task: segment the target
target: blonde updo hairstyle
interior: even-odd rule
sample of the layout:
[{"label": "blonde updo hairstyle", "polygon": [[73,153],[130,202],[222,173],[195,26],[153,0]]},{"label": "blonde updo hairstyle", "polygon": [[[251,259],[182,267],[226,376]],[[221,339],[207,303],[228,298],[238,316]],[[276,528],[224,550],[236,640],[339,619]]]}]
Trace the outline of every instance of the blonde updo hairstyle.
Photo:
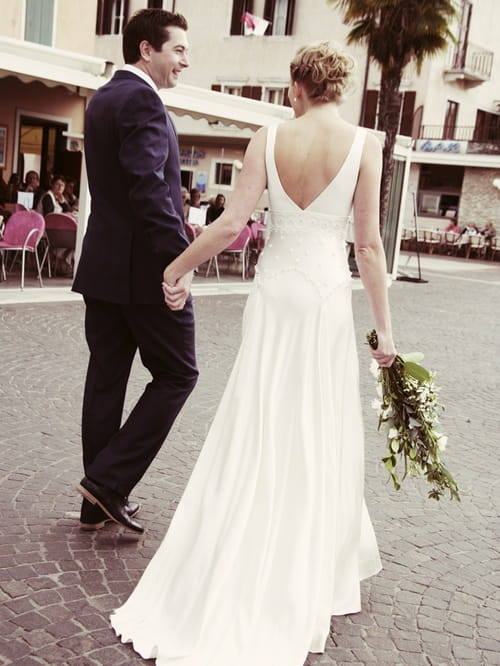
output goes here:
[{"label": "blonde updo hairstyle", "polygon": [[300,48],[290,64],[290,73],[292,82],[297,82],[302,84],[309,98],[313,103],[326,102],[341,102],[351,85],[351,75],[355,64],[353,58],[333,45],[329,42],[325,41],[319,43],[311,44]]}]

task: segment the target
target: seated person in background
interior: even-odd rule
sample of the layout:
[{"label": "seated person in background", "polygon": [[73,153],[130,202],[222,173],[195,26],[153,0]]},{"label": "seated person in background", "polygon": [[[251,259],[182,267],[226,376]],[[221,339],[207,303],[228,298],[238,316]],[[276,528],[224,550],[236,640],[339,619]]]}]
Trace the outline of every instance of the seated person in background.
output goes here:
[{"label": "seated person in background", "polygon": [[487,246],[491,246],[491,242],[494,237],[496,237],[496,230],[492,222],[488,222],[480,233],[484,236],[485,243]]},{"label": "seated person in background", "polygon": [[7,186],[7,199],[6,203],[17,203],[17,194],[20,189],[21,191],[21,185],[22,185],[20,176],[16,173],[12,173],[9,179]]},{"label": "seated person in background", "polygon": [[50,190],[45,193],[41,198],[36,209],[40,213],[45,216],[46,215],[53,212],[60,213],[71,213],[71,208],[63,194],[66,182],[64,176],[58,174],[53,176]]},{"label": "seated person in background", "polygon": [[214,203],[209,206],[207,210],[206,217],[206,224],[209,224],[215,220],[221,215],[224,210],[225,200],[225,196],[219,193],[216,197]]},{"label": "seated person in background", "polygon": [[463,235],[475,235],[479,234],[479,230],[476,224],[472,222],[465,224],[465,226],[460,233]]},{"label": "seated person in background", "polygon": [[70,177],[66,182],[63,193],[64,198],[69,205],[71,212],[77,212],[79,203],[78,198],[75,193],[76,180]]},{"label": "seated person in background", "polygon": [[[203,231],[202,227],[191,219],[190,218],[190,209],[193,208],[201,209],[201,193],[198,189],[194,188],[190,191],[189,201],[184,204],[184,209],[185,221],[190,226],[186,228],[189,240],[192,241]],[[182,193],[183,200],[184,202],[184,196]]]},{"label": "seated person in background", "polygon": [[34,195],[32,208],[35,210],[43,194],[43,190],[40,186],[40,182],[39,175],[35,170],[31,170],[26,173],[24,186],[22,188],[24,192],[32,192]]},{"label": "seated person in background", "polygon": [[466,224],[460,233],[459,237],[456,242],[461,246],[466,246],[469,242],[470,236],[476,236],[479,234],[479,230],[476,224],[471,222],[471,223]]},{"label": "seated person in background", "polygon": [[[51,183],[51,189],[42,196],[39,202],[36,210],[44,216],[50,213],[66,213],[71,214],[71,207],[63,195],[66,183],[64,176],[58,174],[53,176]],[[74,258],[74,250],[70,250],[63,248],[50,248],[57,258],[63,260],[62,274],[68,276],[73,274]]]},{"label": "seated person in background", "polygon": [[189,210],[189,193],[187,188],[182,186],[181,190],[181,194],[183,206],[184,220],[186,221],[188,220]]},{"label": "seated person in background", "polygon": [[200,208],[201,204],[201,191],[196,188],[194,188],[190,190],[190,198],[189,202],[191,207]]},{"label": "seated person in background", "polygon": [[461,229],[458,225],[456,221],[457,220],[452,220],[445,229],[445,232],[452,232],[458,234],[460,234],[462,230]]}]

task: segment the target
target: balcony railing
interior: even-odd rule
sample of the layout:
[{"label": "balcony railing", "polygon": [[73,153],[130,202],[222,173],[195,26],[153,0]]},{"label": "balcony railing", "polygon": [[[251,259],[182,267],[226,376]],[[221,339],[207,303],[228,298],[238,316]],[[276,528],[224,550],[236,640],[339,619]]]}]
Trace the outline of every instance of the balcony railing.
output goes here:
[{"label": "balcony railing", "polygon": [[447,140],[462,141],[471,141],[483,143],[500,142],[500,128],[491,128],[486,132],[482,132],[473,126],[434,125],[422,125],[419,137],[421,139]]},{"label": "balcony railing", "polygon": [[474,126],[463,126],[441,125],[422,125],[419,138],[422,139],[443,140],[468,141],[473,139],[474,131]]},{"label": "balcony railing", "polygon": [[500,128],[491,127],[484,131],[472,126],[430,125],[422,125],[419,134],[416,145],[417,150],[433,152],[492,154],[500,154]]},{"label": "balcony railing", "polygon": [[494,53],[479,46],[472,44],[467,44],[464,48],[458,49],[453,53],[451,61],[445,71],[445,81],[462,81],[471,85],[490,80],[493,63]]}]

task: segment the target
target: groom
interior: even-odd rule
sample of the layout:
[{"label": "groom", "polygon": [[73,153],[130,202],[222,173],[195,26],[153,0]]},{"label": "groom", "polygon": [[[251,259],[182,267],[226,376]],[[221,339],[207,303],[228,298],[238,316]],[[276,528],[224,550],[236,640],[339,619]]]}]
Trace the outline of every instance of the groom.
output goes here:
[{"label": "groom", "polygon": [[[85,117],[85,154],[91,198],[91,211],[73,289],[83,295],[86,304],[85,331],[90,354],[83,400],[82,431],[84,477],[78,487],[84,498],[80,515],[82,529],[99,529],[110,519],[135,532],[143,533],[143,526],[134,519],[140,505],[128,500],[129,493],[141,478],[159,450],[180,410],[194,387],[198,375],[194,349],[194,324],[189,277],[180,284],[176,295],[181,309],[173,311],[165,305],[162,289],[162,270],[189,245],[184,231],[178,143],[175,130],[157,89],[174,87],[182,70],[188,66],[187,22],[183,16],[158,9],[145,9],[136,13],[126,25],[123,35],[123,54],[126,65],[92,97]],[[130,370],[137,350],[152,379],[122,425],[123,408]]]}]

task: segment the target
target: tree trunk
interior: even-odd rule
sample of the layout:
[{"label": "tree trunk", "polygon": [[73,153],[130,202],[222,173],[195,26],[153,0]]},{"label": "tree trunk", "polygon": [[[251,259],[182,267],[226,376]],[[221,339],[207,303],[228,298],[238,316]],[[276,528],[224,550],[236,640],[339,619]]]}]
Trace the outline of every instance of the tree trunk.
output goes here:
[{"label": "tree trunk", "polygon": [[380,198],[380,231],[382,236],[387,220],[390,189],[394,166],[393,152],[399,125],[399,121],[401,105],[401,96],[399,89],[402,72],[400,68],[382,70],[378,124],[378,129],[385,132],[385,141],[383,149],[383,165]]}]

